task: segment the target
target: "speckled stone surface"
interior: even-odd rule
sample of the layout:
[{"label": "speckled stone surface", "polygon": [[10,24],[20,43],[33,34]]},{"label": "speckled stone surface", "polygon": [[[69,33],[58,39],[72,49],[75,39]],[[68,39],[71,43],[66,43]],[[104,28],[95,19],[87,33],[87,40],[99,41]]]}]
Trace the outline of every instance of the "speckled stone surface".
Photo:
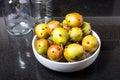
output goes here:
[{"label": "speckled stone surface", "polygon": [[[56,72],[48,69],[41,65],[35,58],[31,47],[31,43],[27,47],[25,41],[25,37],[21,37],[15,38],[16,37],[11,37],[6,33],[5,28],[3,17],[0,17],[0,80],[120,80],[120,32],[120,12],[119,8],[120,4],[118,4],[119,0],[53,0],[53,15],[56,17],[60,17],[56,19],[62,20],[64,15],[67,13],[75,11],[79,12],[85,16],[83,20],[90,22],[94,31],[96,31],[100,37],[102,42],[102,45],[101,50],[99,56],[95,62],[91,65],[85,69],[80,71],[70,73],[66,73]],[[27,37],[29,40],[31,42],[31,41],[33,37],[34,33],[30,33]],[[16,44],[19,42],[19,50],[20,50],[22,54],[17,53],[18,51]]]},{"label": "speckled stone surface", "polygon": [[[5,27],[4,23],[3,18],[0,18],[0,60],[0,80],[119,80],[120,78],[119,73],[120,75],[120,63],[119,65],[120,59],[120,25],[119,20],[120,22],[120,17],[85,17],[85,20],[91,23],[93,30],[97,32],[101,39],[102,43],[101,51],[100,52],[99,56],[95,62],[91,65],[85,69],[80,71],[70,73],[66,73],[56,72],[48,69],[41,65],[35,58],[32,50],[31,45],[28,47],[26,47],[24,39],[24,37],[19,37],[17,38],[8,36],[8,34],[3,30]],[[33,38],[33,33],[32,33],[27,36],[31,43],[32,36]],[[16,43],[16,41],[19,42],[19,49],[15,49],[17,48]],[[18,51],[19,50],[20,50],[22,54],[17,53]],[[59,20],[62,19],[64,18],[59,18]]]}]

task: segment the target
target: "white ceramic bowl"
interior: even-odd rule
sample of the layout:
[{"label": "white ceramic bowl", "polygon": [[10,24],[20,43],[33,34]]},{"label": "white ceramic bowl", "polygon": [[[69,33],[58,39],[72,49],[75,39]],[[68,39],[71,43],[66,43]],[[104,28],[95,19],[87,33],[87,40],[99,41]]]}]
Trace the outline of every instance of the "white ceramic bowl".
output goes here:
[{"label": "white ceramic bowl", "polygon": [[35,56],[38,61],[44,66],[52,70],[62,72],[72,72],[81,70],[87,67],[93,63],[96,59],[97,58],[100,51],[101,46],[101,42],[99,37],[97,33],[93,31],[92,32],[92,33],[97,39],[99,43],[99,46],[97,50],[90,56],[83,60],[74,62],[56,62],[48,59],[38,54],[35,48],[34,44],[36,39],[36,34],[33,38],[32,43],[32,48]]}]

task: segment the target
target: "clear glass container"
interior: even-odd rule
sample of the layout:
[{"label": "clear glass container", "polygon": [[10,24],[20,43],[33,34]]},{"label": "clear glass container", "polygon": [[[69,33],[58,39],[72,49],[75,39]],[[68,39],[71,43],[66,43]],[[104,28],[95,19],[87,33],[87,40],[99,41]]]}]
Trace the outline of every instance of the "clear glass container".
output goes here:
[{"label": "clear glass container", "polygon": [[34,18],[36,23],[46,23],[51,20],[52,16],[52,0],[31,0],[32,12],[32,14]]},{"label": "clear glass container", "polygon": [[4,0],[4,11],[3,9],[4,14],[3,14],[4,16],[6,27],[7,32],[11,35],[14,36],[20,36],[28,34],[32,29],[32,25],[31,21],[32,23],[31,14],[30,1],[28,0]]}]

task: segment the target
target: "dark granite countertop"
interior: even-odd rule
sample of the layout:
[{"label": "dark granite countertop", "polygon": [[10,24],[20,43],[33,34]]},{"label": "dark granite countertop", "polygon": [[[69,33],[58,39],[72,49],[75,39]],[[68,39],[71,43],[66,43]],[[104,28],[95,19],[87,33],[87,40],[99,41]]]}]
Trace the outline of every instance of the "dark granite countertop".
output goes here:
[{"label": "dark granite countertop", "polygon": [[[59,20],[63,19],[64,15],[70,12],[76,12],[74,11],[81,13],[84,17],[85,15],[84,20],[90,22],[93,28],[93,30],[97,32],[101,39],[102,43],[101,50],[99,55],[95,62],[87,68],[80,71],[70,73],[66,73],[56,72],[48,69],[41,65],[35,58],[31,47],[31,43],[30,42],[28,47],[26,43],[25,42],[25,37],[21,37],[17,38],[9,36],[4,29],[5,27],[3,17],[0,17],[0,80],[120,80],[120,31],[120,0],[53,0],[53,16]],[[28,36],[26,36],[29,41],[29,43],[32,39],[34,34],[32,31]],[[20,50],[22,54],[18,53],[18,49],[16,50],[17,45],[20,45],[19,50]],[[2,6],[2,0],[0,0],[0,6]],[[1,12],[0,10],[0,16],[2,16]],[[19,41],[19,44],[15,44],[18,43]]]},{"label": "dark granite countertop", "polygon": [[[35,58],[31,47],[31,39],[32,39],[34,34],[32,33],[30,33],[27,37],[30,43],[30,45],[27,47],[26,48],[25,37],[20,37],[17,38],[8,36],[8,35],[4,30],[5,26],[4,23],[3,18],[0,18],[0,60],[0,80],[120,80],[120,63],[119,65],[120,59],[120,17],[107,17],[103,16],[105,17],[85,17],[85,20],[91,23],[93,30],[97,32],[101,39],[102,43],[101,50],[99,55],[96,61],[91,65],[85,69],[84,69],[80,71],[70,73],[66,73],[56,72],[48,69],[41,65]],[[18,53],[18,49],[16,50],[17,45],[16,47],[15,41],[17,43],[19,43],[19,50],[20,50],[22,54]],[[64,18],[59,17],[58,19],[60,20]]]}]

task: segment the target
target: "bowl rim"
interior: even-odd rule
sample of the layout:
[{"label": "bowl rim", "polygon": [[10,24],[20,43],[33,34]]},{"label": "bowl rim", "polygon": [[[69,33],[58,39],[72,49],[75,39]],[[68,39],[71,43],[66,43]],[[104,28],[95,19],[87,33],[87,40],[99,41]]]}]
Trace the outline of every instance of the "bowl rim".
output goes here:
[{"label": "bowl rim", "polygon": [[42,56],[43,55],[38,54],[36,50],[35,49],[34,44],[37,37],[35,34],[33,37],[32,44],[32,48],[35,53],[34,52],[34,56],[35,54],[40,57],[44,60],[45,60],[52,63],[59,64],[65,64],[63,65],[73,64],[82,63],[90,59],[96,55],[98,52],[98,55],[101,47],[101,40],[99,36],[96,32],[92,30],[92,34],[94,34],[97,38],[99,45],[99,46],[95,52],[90,56],[82,60],[73,62],[59,62],[51,60]]}]

